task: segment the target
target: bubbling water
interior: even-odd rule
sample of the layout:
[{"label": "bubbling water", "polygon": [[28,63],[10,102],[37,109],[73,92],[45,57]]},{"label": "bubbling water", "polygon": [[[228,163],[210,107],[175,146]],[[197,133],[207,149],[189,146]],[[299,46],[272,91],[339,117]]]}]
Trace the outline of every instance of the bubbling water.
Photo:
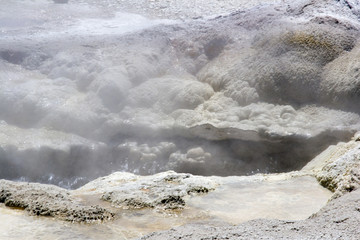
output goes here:
[{"label": "bubbling water", "polygon": [[[14,11],[22,20],[6,11],[0,11],[0,30],[3,36],[0,46],[0,88],[0,129],[0,178],[50,183],[69,188],[76,188],[93,179],[117,171],[125,171],[145,175],[171,170],[202,175],[217,175],[221,176],[284,172],[298,170],[329,145],[349,139],[360,126],[359,111],[353,111],[357,98],[354,79],[349,82],[349,88],[338,89],[330,74],[333,62],[340,58],[342,64],[352,69],[351,60],[357,57],[356,39],[358,35],[351,11],[344,7],[333,13],[345,15],[348,21],[335,26],[329,22],[322,24],[306,21],[288,9],[301,23],[293,24],[288,15],[281,15],[282,5],[265,5],[212,19],[177,20],[146,18],[138,14],[121,12],[116,8],[108,8],[108,1],[84,2],[38,0],[25,2],[7,1],[3,7]],[[348,98],[338,102],[333,95],[338,91]],[[341,75],[343,79],[352,74],[351,70]],[[298,9],[290,4],[288,8]]]}]

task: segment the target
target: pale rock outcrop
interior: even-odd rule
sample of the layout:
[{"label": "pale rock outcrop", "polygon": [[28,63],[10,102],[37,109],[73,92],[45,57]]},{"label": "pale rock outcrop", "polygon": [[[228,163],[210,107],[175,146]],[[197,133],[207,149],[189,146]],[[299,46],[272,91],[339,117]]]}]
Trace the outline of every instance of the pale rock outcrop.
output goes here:
[{"label": "pale rock outcrop", "polygon": [[288,221],[261,219],[252,220],[235,226],[217,226],[201,223],[190,224],[160,232],[154,232],[141,238],[143,240],[168,240],[183,239],[187,240],[200,239],[228,239],[233,240],[246,239],[294,239],[298,240],[309,239],[355,239],[359,236],[360,232],[358,225],[360,219],[359,208],[358,204],[360,200],[360,189],[334,200],[329,203],[317,213],[308,219],[300,221]]},{"label": "pale rock outcrop", "polygon": [[91,95],[77,91],[73,82],[66,78],[49,79],[46,76],[35,71],[33,72],[16,65],[0,62],[1,76],[5,80],[0,83],[3,90],[0,94],[1,101],[0,106],[1,111],[0,115],[2,119],[12,124],[22,127],[44,127],[66,132],[71,132],[80,135],[89,136],[89,129],[99,127],[103,121],[103,112],[101,103]]},{"label": "pale rock outcrop", "polygon": [[81,202],[81,200],[71,196],[70,192],[64,189],[55,186],[32,183],[22,183],[12,182],[4,180],[0,180],[0,202],[5,204],[5,206],[10,207],[23,209],[32,215],[37,216],[54,217],[63,220],[73,222],[83,222],[88,223],[101,222],[113,219],[114,215],[112,212],[98,206],[89,206]]},{"label": "pale rock outcrop", "polygon": [[[254,78],[250,76],[243,80],[243,72],[240,71],[243,70],[242,64],[243,66],[246,62],[246,58],[252,51],[248,49],[244,50],[240,49],[230,51],[226,51],[218,57],[204,66],[201,70],[197,75],[199,81],[205,82],[211,85],[215,91],[219,91],[224,92],[224,95],[231,98],[235,101],[241,106],[247,105],[251,103],[259,101],[259,96],[254,86]],[[246,74],[252,74],[250,71]]]},{"label": "pale rock outcrop", "polygon": [[335,146],[331,146],[306,165],[302,170],[305,171],[312,171],[315,175],[321,185],[334,192],[333,198],[337,198],[348,192],[352,192],[360,187],[360,150],[359,133],[357,133],[351,141],[346,143],[340,143]]},{"label": "pale rock outcrop", "polygon": [[168,209],[181,209],[185,207],[188,196],[208,193],[210,191],[214,190],[218,184],[214,181],[205,177],[195,176],[188,174],[180,174],[173,172],[164,172],[151,176],[146,176],[142,177],[127,173],[114,173],[106,177],[97,179],[76,190],[77,193],[82,194],[101,194],[101,199],[109,202],[115,207],[129,209],[153,208]]}]

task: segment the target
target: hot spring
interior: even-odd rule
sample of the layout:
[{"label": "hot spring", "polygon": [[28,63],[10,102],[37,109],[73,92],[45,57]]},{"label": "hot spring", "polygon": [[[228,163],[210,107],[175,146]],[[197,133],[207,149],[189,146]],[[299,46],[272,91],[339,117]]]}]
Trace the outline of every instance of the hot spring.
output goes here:
[{"label": "hot spring", "polygon": [[[257,1],[250,3],[243,1],[206,2],[152,1],[60,1],[40,0],[30,1],[0,0],[0,179],[16,181],[52,184],[68,189],[76,189],[95,179],[116,172],[125,172],[146,176],[172,170],[179,173],[188,173],[201,176],[252,176],[256,174],[285,173],[300,170],[310,161],[332,144],[349,140],[360,128],[359,89],[359,25],[357,12],[341,1],[330,1],[332,8],[316,3],[272,1]],[[204,206],[222,197],[209,194],[208,199],[204,198]],[[237,184],[225,186],[222,191],[235,191]],[[218,213],[221,219],[232,219],[231,213]],[[325,191],[321,198],[322,204],[330,195]],[[263,185],[249,185],[264,192]],[[200,204],[194,200],[191,204],[200,210]],[[300,184],[291,179],[292,186]],[[212,211],[217,211],[217,207],[212,205]],[[285,182],[283,188],[290,191]],[[274,189],[271,184],[265,189]]]}]

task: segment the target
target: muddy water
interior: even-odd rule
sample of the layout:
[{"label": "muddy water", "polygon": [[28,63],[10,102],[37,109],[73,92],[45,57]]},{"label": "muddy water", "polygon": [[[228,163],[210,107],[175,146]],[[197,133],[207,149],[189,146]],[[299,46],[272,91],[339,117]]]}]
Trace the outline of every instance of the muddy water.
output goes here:
[{"label": "muddy water", "polygon": [[119,240],[126,239],[135,239],[150,232],[165,230],[175,226],[179,226],[194,221],[203,220],[207,218],[196,211],[186,210],[176,213],[157,213],[151,210],[125,211],[118,213],[115,220],[111,222],[100,224],[80,224],[61,221],[50,218],[30,216],[22,210],[6,208],[2,203],[0,206],[0,240],[24,239],[31,240],[37,239],[41,240],[80,239],[78,240],[98,239],[115,239]]},{"label": "muddy water", "polygon": [[272,180],[271,181],[248,183],[234,182],[224,185],[215,191],[201,198],[192,199],[190,205],[195,208],[202,209],[207,212],[213,217],[234,224],[238,224],[245,221],[259,218],[289,220],[298,220],[305,219],[325,205],[331,195],[331,192],[321,187],[313,177],[306,176],[288,179]]},{"label": "muddy water", "polygon": [[301,176],[287,179],[282,177],[278,179],[274,178],[263,181],[250,181],[243,177],[244,181],[236,177],[222,178],[223,183],[217,190],[206,195],[193,197],[188,200],[188,207],[181,211],[164,213],[149,209],[141,210],[118,210],[114,221],[101,224],[75,224],[56,220],[49,218],[28,216],[25,211],[13,209],[0,205],[0,239],[102,239],[135,239],[150,232],[163,230],[193,222],[203,222],[217,224],[237,224],[249,220],[259,218],[270,218],[288,220],[296,220],[305,219],[325,205],[331,195],[329,191],[319,186],[314,178],[307,176]]},{"label": "muddy water", "polygon": [[83,224],[74,224],[62,221],[55,220],[51,218],[47,218],[28,216],[24,211],[11,209],[5,207],[1,204],[0,211],[0,220],[1,224],[0,229],[0,239],[32,239],[47,239],[51,240],[70,239],[128,239],[128,236],[135,237],[135,235],[131,236],[131,230],[128,231],[124,228],[120,226],[115,227],[110,225],[102,224],[91,225]]}]

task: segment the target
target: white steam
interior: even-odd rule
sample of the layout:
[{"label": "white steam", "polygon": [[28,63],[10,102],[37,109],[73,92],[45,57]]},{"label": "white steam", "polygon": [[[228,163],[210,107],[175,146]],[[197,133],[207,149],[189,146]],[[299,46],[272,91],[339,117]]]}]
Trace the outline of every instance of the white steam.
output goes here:
[{"label": "white steam", "polygon": [[[298,6],[289,6],[288,13],[298,20],[298,24],[291,24],[289,16],[276,10],[276,6],[266,5],[260,9],[253,9],[210,20],[189,20],[184,23],[178,21],[149,19],[136,14],[124,13],[106,7],[104,2],[92,3],[69,1],[38,1],[0,1],[1,5],[13,11],[0,10],[0,31],[2,38],[0,45],[0,163],[2,167],[0,178],[5,178],[49,182],[73,188],[96,177],[120,170],[144,174],[150,174],[171,169],[177,171],[208,175],[250,174],[256,172],[274,172],[298,169],[329,144],[349,138],[360,126],[359,110],[356,104],[359,100],[358,85],[358,53],[356,25],[353,12],[336,2],[330,18],[312,19],[310,11],[302,15],[297,12]],[[335,27],[333,17],[339,22]],[[344,85],[337,84],[339,78]],[[16,17],[9,12],[17,12]],[[271,34],[269,28],[275,29]]]}]

